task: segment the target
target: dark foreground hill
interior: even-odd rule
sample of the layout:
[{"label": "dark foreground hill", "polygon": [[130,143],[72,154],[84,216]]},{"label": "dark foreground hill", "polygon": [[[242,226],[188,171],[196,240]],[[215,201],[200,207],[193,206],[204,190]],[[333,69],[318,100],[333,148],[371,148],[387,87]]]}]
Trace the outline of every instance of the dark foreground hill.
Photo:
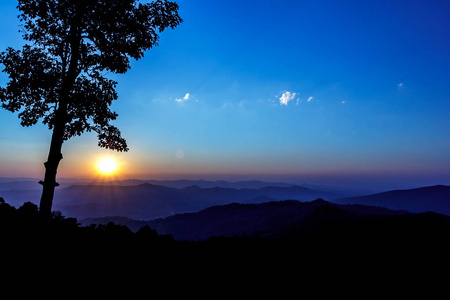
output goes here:
[{"label": "dark foreground hill", "polygon": [[[293,200],[268,202],[259,204],[242,204],[234,203],[222,206],[211,207],[196,213],[187,213],[141,223],[142,227],[134,232],[126,226],[110,222],[106,224],[82,226],[75,218],[66,218],[59,212],[53,212],[48,233],[59,237],[80,238],[107,236],[117,239],[134,236],[163,237],[167,241],[183,240],[192,241],[208,241],[215,238],[235,238],[274,241],[293,240],[299,242],[310,239],[320,239],[325,236],[333,240],[350,236],[352,240],[342,239],[347,242],[352,241],[389,240],[410,239],[419,241],[424,238],[430,238],[447,242],[447,237],[450,232],[450,216],[434,213],[412,213],[362,205],[339,205],[319,199],[311,202],[301,202]],[[31,238],[41,232],[38,220],[38,209],[36,205],[29,202],[17,209],[0,199],[0,237],[26,236]]]},{"label": "dark foreground hill", "polygon": [[[164,284],[165,292],[170,292],[169,287],[176,287],[186,293],[190,291],[209,290],[213,286],[229,291],[234,288],[252,286],[252,296],[256,292],[268,293],[266,287],[273,287],[277,295],[298,291],[299,285],[314,284],[314,289],[332,289],[333,295],[365,286],[368,291],[380,291],[389,288],[386,292],[392,293],[392,287],[398,287],[406,280],[407,284],[400,290],[407,289],[412,284],[424,285],[424,280],[434,279],[435,284],[440,285],[439,277],[449,265],[449,251],[450,217],[434,213],[414,214],[355,206],[341,207],[319,200],[304,204],[294,201],[275,202],[256,205],[245,205],[233,204],[208,209],[199,214],[181,215],[186,220],[197,215],[197,230],[202,226],[214,226],[210,218],[220,218],[226,227],[232,225],[240,229],[240,236],[229,236],[213,237],[203,241],[187,242],[177,241],[169,235],[162,235],[146,225],[135,233],[125,226],[112,223],[83,227],[73,218],[66,218],[54,212],[48,230],[44,232],[39,228],[37,206],[29,202],[17,209],[0,201],[0,230],[1,252],[3,261],[2,274],[22,283],[24,274],[34,281],[44,279],[57,286],[61,283],[71,283],[70,290],[91,284],[114,292],[126,283],[134,288],[141,285],[151,292],[160,291],[160,284]],[[172,219],[173,225],[182,220]],[[79,283],[72,282],[73,278],[79,278]]]},{"label": "dark foreground hill", "polygon": [[[138,221],[122,217],[92,218],[83,220],[83,224],[101,223],[106,224],[112,221],[127,226],[136,232],[141,226],[148,225],[159,233],[164,234],[169,234],[177,240],[199,241],[214,237],[227,237],[246,236],[250,238],[257,237],[269,239],[287,239],[296,238],[307,232],[314,232],[319,231],[321,235],[327,232],[342,231],[338,234],[350,233],[363,237],[366,231],[386,230],[390,225],[411,224],[416,220],[420,223],[434,220],[446,222],[450,222],[450,217],[434,213],[414,214],[404,211],[396,211],[379,207],[374,207],[362,205],[339,205],[319,199],[311,202],[301,202],[293,200],[270,202],[258,204],[242,204],[234,203],[222,206],[211,207],[196,213],[187,213],[150,221]],[[386,236],[391,234],[387,231]]]},{"label": "dark foreground hill", "polygon": [[333,202],[344,204],[360,204],[383,207],[394,209],[403,209],[412,212],[424,212],[431,211],[440,213],[450,215],[450,186],[440,185],[424,187],[413,189],[389,191],[366,196],[342,198],[341,199],[333,200]]},{"label": "dark foreground hill", "polygon": [[357,223],[362,216],[367,217],[372,215],[383,216],[399,215],[403,213],[381,208],[376,208],[358,205],[348,206],[334,204],[320,199],[310,202],[301,202],[294,200],[281,201],[258,204],[240,204],[236,203],[208,208],[197,213],[183,214],[177,215],[163,219],[159,219],[149,222],[149,226],[164,234],[170,234],[177,240],[205,240],[213,236],[222,236],[229,237],[246,235],[252,237],[257,236],[265,238],[283,238],[295,236],[304,230],[326,226],[331,223],[335,225]]}]

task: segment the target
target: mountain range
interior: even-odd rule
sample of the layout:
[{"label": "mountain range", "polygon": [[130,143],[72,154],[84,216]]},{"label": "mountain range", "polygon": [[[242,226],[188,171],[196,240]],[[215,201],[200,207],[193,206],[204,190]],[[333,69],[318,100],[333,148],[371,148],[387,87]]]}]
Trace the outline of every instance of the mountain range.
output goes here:
[{"label": "mountain range", "polygon": [[[59,210],[67,217],[76,217],[83,225],[115,223],[125,225],[136,232],[143,226],[148,225],[160,234],[171,234],[175,239],[182,240],[197,241],[216,236],[232,237],[237,236],[256,236],[270,238],[287,237],[312,229],[329,231],[343,224],[353,224],[352,231],[382,224],[397,224],[418,224],[422,226],[442,222],[450,225],[450,186],[438,185],[413,189],[397,190],[363,196],[345,197],[330,190],[317,190],[301,186],[277,183],[266,183],[258,181],[235,182],[181,181],[168,181],[166,186],[131,180],[109,183],[64,185],[58,189],[55,196],[54,209]],[[40,187],[33,181],[0,182],[0,196],[9,203],[18,206],[27,201],[37,202],[40,195]]]},{"label": "mountain range", "polygon": [[[137,219],[151,219],[168,216],[179,213],[190,212],[195,212],[208,207],[236,202],[243,203],[258,203],[276,200],[293,199],[303,201],[308,201],[319,198],[329,199],[336,198],[338,194],[327,192],[318,191],[300,186],[281,184],[277,186],[266,186],[264,182],[253,181],[235,183],[215,182],[227,186],[260,186],[256,188],[240,188],[220,187],[202,188],[197,185],[193,185],[182,188],[175,188],[147,183],[135,185],[113,185],[105,184],[73,185],[57,189],[55,193],[54,209],[62,211],[66,216],[81,218],[119,215]],[[36,203],[40,196],[40,189],[22,189],[32,183],[13,182],[10,186],[14,189],[0,191],[0,196],[12,204],[18,206],[27,201]],[[186,185],[186,181],[169,182],[178,186]],[[190,183],[201,183],[207,186],[214,182],[196,181]],[[34,183],[31,187],[40,186]]]},{"label": "mountain range", "polygon": [[[58,179],[61,188],[68,187],[74,185],[107,185],[130,186],[138,185],[146,183],[179,189],[195,185],[204,188],[211,188],[218,187],[240,189],[246,188],[255,189],[269,186],[288,187],[296,185],[292,183],[276,182],[268,182],[257,180],[235,181],[231,181],[219,180],[215,181],[203,180],[142,180],[138,179],[116,180],[101,180],[65,179]],[[39,179],[31,178],[0,178],[0,191],[15,190],[41,190],[42,188],[38,183]],[[324,189],[330,188],[325,186]]]},{"label": "mountain range", "polygon": [[340,205],[318,199],[310,202],[300,202],[295,200],[275,201],[257,204],[243,204],[235,203],[207,208],[195,213],[186,213],[149,221],[138,221],[121,217],[99,218],[91,218],[83,220],[83,225],[95,224],[112,222],[126,226],[135,231],[147,225],[161,234],[171,234],[176,240],[197,241],[202,241],[212,237],[240,237],[244,236],[274,239],[287,239],[307,234],[313,232],[321,235],[335,233],[339,235],[347,234],[356,235],[360,239],[362,235],[368,234],[372,231],[381,232],[387,235],[392,235],[391,230],[397,230],[406,223],[409,227],[406,232],[414,231],[412,224],[419,227],[431,224],[450,226],[450,217],[435,213],[412,214],[406,211],[397,211],[384,208],[353,204],[354,205]]},{"label": "mountain range", "polygon": [[440,185],[433,186],[402,190],[396,190],[364,196],[342,198],[333,200],[334,203],[349,204],[361,204],[375,206],[384,207],[396,210],[401,209],[407,210],[411,212],[424,212],[431,211],[440,213],[450,215],[450,186]]},{"label": "mountain range", "polygon": [[60,201],[54,206],[68,216],[74,216],[78,218],[108,216],[124,216],[139,220],[146,219],[146,220],[170,216],[175,214],[189,212],[196,212],[209,207],[237,202],[242,203],[259,203],[277,200],[295,199],[301,201],[308,201],[319,198],[331,199],[336,196],[329,193],[317,191],[299,186],[283,187],[275,187],[271,186],[254,189],[238,189],[217,187],[211,188],[201,188],[195,185],[179,189],[145,183],[134,186],[113,186],[103,185],[73,186],[60,190],[58,194]]},{"label": "mountain range", "polygon": [[[112,184],[88,184],[68,185],[58,188],[55,194],[54,209],[59,210],[66,216],[81,219],[92,217],[119,216],[140,220],[149,220],[159,218],[164,218],[177,214],[189,212],[196,212],[210,207],[233,203],[252,204],[285,200],[310,201],[320,198],[339,204],[359,204],[383,207],[396,210],[406,210],[412,212],[423,212],[430,211],[450,215],[450,186],[439,185],[413,189],[389,191],[370,195],[351,197],[342,197],[342,194],[327,190],[317,190],[296,185],[255,181],[232,182],[220,181],[192,181],[186,180],[159,182],[173,187],[152,184],[134,180],[127,181],[117,181]],[[17,181],[7,182],[3,180],[0,184],[0,196],[13,205],[18,206],[27,201],[37,203],[40,197],[40,186],[34,181],[27,180],[26,182]]]}]

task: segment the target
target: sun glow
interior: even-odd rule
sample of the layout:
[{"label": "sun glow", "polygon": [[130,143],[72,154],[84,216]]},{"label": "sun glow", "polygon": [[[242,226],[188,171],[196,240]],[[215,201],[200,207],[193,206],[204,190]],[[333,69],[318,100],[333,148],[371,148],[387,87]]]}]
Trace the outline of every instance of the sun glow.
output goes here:
[{"label": "sun glow", "polygon": [[99,160],[97,164],[97,168],[100,173],[106,175],[110,175],[116,172],[117,170],[117,163],[114,159],[107,157]]}]

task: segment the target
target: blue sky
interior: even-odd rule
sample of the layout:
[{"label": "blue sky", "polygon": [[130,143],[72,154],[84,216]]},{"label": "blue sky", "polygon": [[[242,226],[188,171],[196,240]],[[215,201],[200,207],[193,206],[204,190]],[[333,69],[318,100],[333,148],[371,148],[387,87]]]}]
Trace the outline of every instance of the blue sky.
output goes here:
[{"label": "blue sky", "polygon": [[[161,35],[159,46],[148,51],[143,59],[133,63],[130,71],[124,75],[111,75],[118,83],[119,98],[112,107],[120,115],[115,123],[127,139],[131,151],[118,154],[98,148],[95,135],[89,133],[65,143],[59,175],[67,177],[89,177],[93,163],[100,155],[111,155],[121,162],[123,177],[154,178],[222,178],[283,179],[298,182],[321,178],[337,181],[341,178],[394,179],[405,184],[450,184],[450,54],[450,1],[336,1],[326,0],[302,1],[217,1],[179,0],[180,14],[184,21],[180,26]],[[0,126],[5,129],[0,132],[0,176],[42,176],[51,133],[42,125],[22,129],[16,115],[0,110]],[[18,29],[16,2],[7,0],[0,3],[0,50],[10,46],[18,48],[23,44]],[[3,86],[7,79],[2,73],[0,82]]]}]

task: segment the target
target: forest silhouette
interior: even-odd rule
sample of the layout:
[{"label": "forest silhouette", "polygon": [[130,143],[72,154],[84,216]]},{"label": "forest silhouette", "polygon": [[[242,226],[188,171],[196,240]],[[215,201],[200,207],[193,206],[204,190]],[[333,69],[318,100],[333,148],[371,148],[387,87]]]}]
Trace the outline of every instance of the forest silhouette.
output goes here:
[{"label": "forest silhouette", "polygon": [[85,265],[93,264],[97,266],[137,264],[150,268],[185,267],[199,268],[215,266],[217,270],[233,265],[238,268],[260,264],[275,266],[281,265],[314,269],[319,267],[334,268],[362,268],[366,271],[381,267],[392,267],[409,268],[411,264],[431,266],[446,265],[448,261],[450,217],[435,213],[391,215],[372,215],[360,217],[346,213],[330,205],[320,206],[303,226],[297,228],[293,225],[290,230],[281,235],[268,237],[244,234],[230,237],[213,236],[203,241],[184,241],[176,240],[170,235],[161,235],[147,225],[134,232],[124,225],[117,225],[112,222],[102,225],[80,226],[77,219],[64,217],[61,212],[52,212],[48,231],[43,231],[39,224],[39,214],[37,205],[27,202],[17,209],[2,200],[0,204],[0,237],[5,255],[20,256],[25,252],[34,254],[28,258],[46,255],[64,265],[75,267],[75,262]]}]

